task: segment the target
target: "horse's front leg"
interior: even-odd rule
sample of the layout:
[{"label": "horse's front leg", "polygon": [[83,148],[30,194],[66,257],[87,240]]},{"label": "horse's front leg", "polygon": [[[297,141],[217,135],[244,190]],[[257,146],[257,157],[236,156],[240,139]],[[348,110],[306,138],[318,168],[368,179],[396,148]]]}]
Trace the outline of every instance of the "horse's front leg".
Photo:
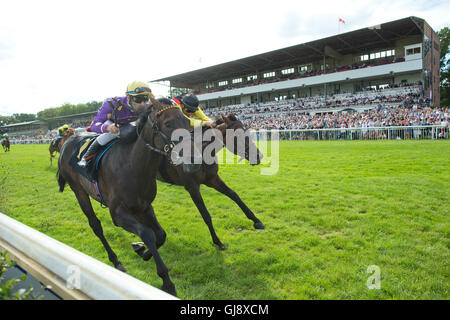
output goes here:
[{"label": "horse's front leg", "polygon": [[246,205],[240,198],[235,191],[228,187],[218,175],[217,175],[210,179],[204,184],[210,187],[215,189],[219,192],[225,195],[234,201],[242,210],[248,218],[254,222],[254,228],[262,230],[266,228],[263,224]]},{"label": "horse's front leg", "polygon": [[[153,230],[155,234],[156,238],[156,247],[159,249],[164,243],[166,239],[166,233],[159,223],[154,213],[153,207],[149,206],[141,215],[137,215],[137,219],[143,224]],[[136,242],[132,244],[134,251],[146,261],[152,257],[152,254],[150,250],[148,250],[143,242]]]},{"label": "horse's front leg", "polygon": [[205,205],[202,197],[200,191],[200,185],[195,183],[190,184],[185,186],[185,188],[189,193],[197,208],[201,214],[204,221],[208,227],[214,244],[218,246],[220,250],[225,250],[226,246],[222,243],[216,234],[215,230],[212,224],[212,220],[210,215]]},{"label": "horse's front leg", "polygon": [[158,275],[162,278],[163,282],[162,290],[168,293],[176,296],[175,286],[171,280],[168,273],[168,269],[159,254],[156,245],[156,236],[152,229],[139,222],[132,214],[130,210],[121,205],[117,206],[119,207],[110,208],[112,218],[115,225],[121,227],[127,231],[137,235],[141,238],[144,243],[149,249],[155,261]]}]

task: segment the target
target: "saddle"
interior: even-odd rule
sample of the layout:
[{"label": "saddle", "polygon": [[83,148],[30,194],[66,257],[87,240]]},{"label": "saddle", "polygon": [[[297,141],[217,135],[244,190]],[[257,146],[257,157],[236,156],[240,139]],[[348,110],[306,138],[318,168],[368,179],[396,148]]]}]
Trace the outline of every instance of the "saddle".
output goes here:
[{"label": "saddle", "polygon": [[80,140],[77,144],[72,153],[71,158],[69,162],[73,169],[80,174],[85,177],[92,182],[96,184],[98,177],[97,173],[100,166],[102,157],[111,146],[119,141],[119,139],[114,139],[104,146],[102,146],[89,162],[86,168],[82,168],[78,166],[77,162],[80,161],[83,156],[91,145],[100,134],[94,133],[87,135]]}]

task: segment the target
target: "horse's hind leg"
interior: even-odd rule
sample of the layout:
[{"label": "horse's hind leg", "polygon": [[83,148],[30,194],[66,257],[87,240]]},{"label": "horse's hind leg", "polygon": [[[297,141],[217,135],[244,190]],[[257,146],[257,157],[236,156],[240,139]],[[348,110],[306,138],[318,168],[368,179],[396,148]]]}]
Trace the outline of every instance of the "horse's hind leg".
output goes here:
[{"label": "horse's hind leg", "polygon": [[138,235],[149,249],[155,260],[158,275],[162,278],[163,282],[162,290],[176,296],[175,286],[171,280],[168,273],[168,269],[162,260],[158,252],[156,245],[156,238],[155,234],[151,228],[149,228],[137,220],[128,210],[121,206],[110,209],[114,224],[121,227],[127,231],[132,233]]},{"label": "horse's hind leg", "polygon": [[218,237],[212,224],[212,220],[210,214],[207,209],[205,205],[202,197],[200,191],[200,186],[197,184],[192,184],[184,187],[189,193],[197,208],[201,214],[204,221],[208,227],[214,244],[216,244],[221,250],[225,250],[226,246],[222,243]]},{"label": "horse's hind leg", "polygon": [[87,193],[78,191],[74,188],[73,189],[82,210],[88,219],[89,224],[91,228],[95,234],[101,241],[108,254],[109,259],[117,269],[121,271],[126,272],[126,268],[121,264],[116,255],[111,248],[109,244],[104,236],[103,231],[100,220],[96,216],[91,204],[89,197]]},{"label": "horse's hind leg", "polygon": [[234,201],[242,210],[248,218],[254,222],[254,229],[265,229],[265,226],[263,224],[246,205],[240,198],[235,191],[228,187],[217,174],[214,178],[209,180],[206,185],[215,189],[221,193],[225,195]]}]

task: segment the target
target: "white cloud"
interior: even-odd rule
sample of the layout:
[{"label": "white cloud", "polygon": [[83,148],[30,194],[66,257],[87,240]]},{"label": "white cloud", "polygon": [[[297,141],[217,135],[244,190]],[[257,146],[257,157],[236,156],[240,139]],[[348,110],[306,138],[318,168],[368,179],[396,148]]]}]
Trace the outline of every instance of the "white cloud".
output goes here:
[{"label": "white cloud", "polygon": [[[82,103],[94,100],[99,101],[110,96],[123,94],[127,83],[135,79],[147,81],[197,69],[336,34],[338,30],[338,18],[343,18],[347,23],[340,26],[340,31],[345,32],[413,15],[424,18],[436,31],[449,23],[444,12],[449,12],[449,4],[445,1],[394,1],[378,0],[375,6],[373,1],[317,1],[309,3],[285,0],[271,1],[238,1],[216,2],[203,0],[191,1],[165,1],[159,2],[139,0],[117,1],[36,1],[25,1],[3,1],[0,5],[2,16],[0,23],[0,86],[2,94],[0,101],[0,114],[25,113],[36,113],[46,108],[59,106],[64,103]],[[164,93],[162,89],[152,84],[153,91],[158,94]]]}]

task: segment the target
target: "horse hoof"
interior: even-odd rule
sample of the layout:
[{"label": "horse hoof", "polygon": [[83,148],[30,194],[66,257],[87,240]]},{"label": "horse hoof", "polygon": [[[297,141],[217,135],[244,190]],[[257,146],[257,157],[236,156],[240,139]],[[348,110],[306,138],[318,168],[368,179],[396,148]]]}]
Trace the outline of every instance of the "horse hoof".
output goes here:
[{"label": "horse hoof", "polygon": [[220,250],[222,251],[227,249],[227,246],[220,242],[221,243],[214,243],[213,241],[213,244],[217,246],[219,250]]},{"label": "horse hoof", "polygon": [[152,254],[150,251],[151,250],[144,250],[146,251],[142,254],[141,258],[142,257],[144,261],[148,261],[150,258],[151,260]]},{"label": "horse hoof", "polygon": [[133,249],[138,255],[142,257],[146,248],[144,243],[142,242],[136,242],[131,244],[133,248]]},{"label": "horse hoof", "polygon": [[165,291],[165,292],[174,296],[177,297],[177,295],[176,290],[174,285],[172,283],[172,285],[165,287],[164,284],[161,288],[161,290]]},{"label": "horse hoof", "polygon": [[255,223],[254,224],[254,228],[258,230],[264,230],[265,228],[265,226],[261,223],[263,222],[257,222]]},{"label": "horse hoof", "polygon": [[125,273],[127,272],[127,270],[120,262],[119,264],[115,266],[115,268]]}]

